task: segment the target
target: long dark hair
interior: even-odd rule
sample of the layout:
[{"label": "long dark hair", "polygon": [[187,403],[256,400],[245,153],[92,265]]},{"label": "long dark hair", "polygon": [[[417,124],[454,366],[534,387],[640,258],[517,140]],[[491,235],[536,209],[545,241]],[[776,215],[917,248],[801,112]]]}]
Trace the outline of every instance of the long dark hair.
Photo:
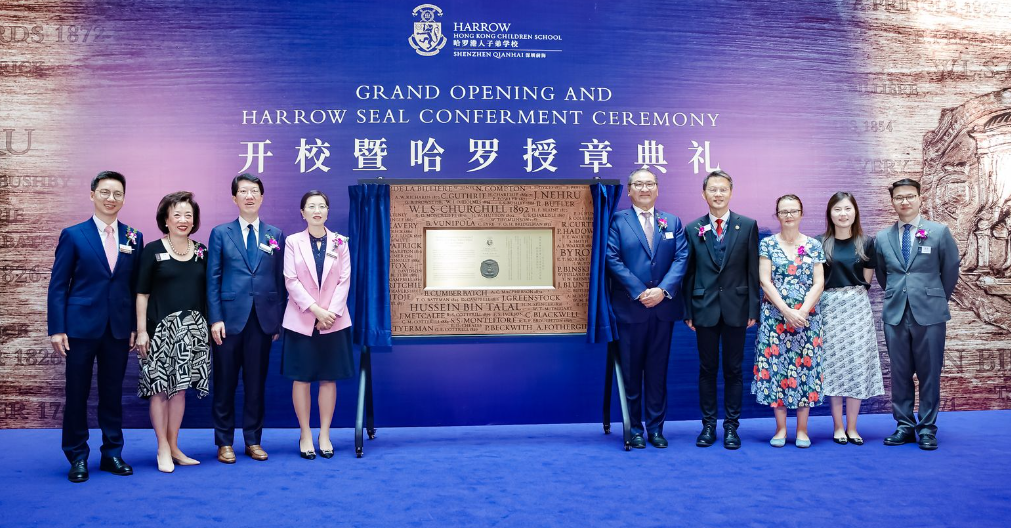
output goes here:
[{"label": "long dark hair", "polygon": [[841,191],[835,193],[829,200],[826,209],[826,232],[822,235],[823,243],[823,250],[826,257],[827,261],[831,262],[835,243],[835,226],[832,220],[831,213],[833,207],[840,202],[846,200],[850,201],[854,209],[854,216],[853,223],[851,227],[852,238],[856,254],[861,261],[867,261],[868,259],[865,249],[865,239],[860,222],[859,208],[857,202],[852,194],[848,192]]}]

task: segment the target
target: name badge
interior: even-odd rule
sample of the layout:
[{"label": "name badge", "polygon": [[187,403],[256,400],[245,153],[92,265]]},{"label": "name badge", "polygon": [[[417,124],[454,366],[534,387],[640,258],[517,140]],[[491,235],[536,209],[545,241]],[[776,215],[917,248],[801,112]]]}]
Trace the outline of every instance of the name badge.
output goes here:
[{"label": "name badge", "polygon": [[264,243],[260,243],[259,245],[259,249],[265,252],[265,253],[272,254],[272,250],[273,251],[271,247]]},{"label": "name badge", "polygon": [[812,259],[810,257],[806,256],[802,259],[802,262],[807,263],[811,263],[812,261]]},{"label": "name badge", "polygon": [[332,258],[337,259],[340,257],[335,253],[333,252],[327,252],[326,255]]},{"label": "name badge", "polygon": [[121,244],[119,246],[119,252],[121,253],[128,254],[132,254],[133,252],[133,247],[129,245]]},{"label": "name badge", "polygon": [[664,239],[673,239],[674,237],[674,233],[672,232],[664,232]]},{"label": "name badge", "polygon": [[919,249],[919,253],[924,254],[930,254],[931,252],[931,247],[927,246],[920,246]]},{"label": "name badge", "polygon": [[155,257],[157,262],[165,261],[171,259],[171,257],[169,253],[165,252],[166,253],[157,253]]}]

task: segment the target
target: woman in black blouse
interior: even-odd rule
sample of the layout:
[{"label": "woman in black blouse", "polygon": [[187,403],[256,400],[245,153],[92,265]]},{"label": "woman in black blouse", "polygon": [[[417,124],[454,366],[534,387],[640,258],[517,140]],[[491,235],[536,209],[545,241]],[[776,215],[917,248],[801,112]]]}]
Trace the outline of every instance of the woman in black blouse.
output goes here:
[{"label": "woman in black blouse", "polygon": [[139,379],[138,396],[150,400],[150,416],[158,441],[157,465],[161,472],[173,472],[175,464],[183,466],[200,464],[180,451],[177,440],[185,408],[186,388],[194,387],[201,398],[207,395],[210,376],[209,334],[206,318],[206,247],[188,238],[199,228],[199,207],[190,192],[177,192],[165,196],[158,205],[157,224],[166,236],[145,246],[140,262],[137,290],[137,347],[140,357],[141,374]]},{"label": "woman in black blouse", "polygon": [[[827,228],[821,239],[827,261],[825,265],[825,291],[821,299],[823,323],[823,394],[830,396],[834,428],[833,440],[837,443],[862,445],[863,441],[856,428],[861,400],[884,393],[874,321],[867,293],[875,265],[874,237],[865,237],[860,224],[859,211],[855,198],[848,192],[837,192],[829,200],[826,213]],[[843,423],[843,398],[846,402],[846,424]]]}]

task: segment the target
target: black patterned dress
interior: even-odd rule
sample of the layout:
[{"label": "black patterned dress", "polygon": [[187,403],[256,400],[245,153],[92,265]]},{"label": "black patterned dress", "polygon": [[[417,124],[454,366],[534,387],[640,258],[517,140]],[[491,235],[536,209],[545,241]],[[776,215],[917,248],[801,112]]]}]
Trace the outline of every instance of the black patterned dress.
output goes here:
[{"label": "black patterned dress", "polygon": [[145,246],[140,262],[137,290],[138,294],[149,294],[147,317],[147,328],[151,338],[151,344],[146,358],[141,359],[138,396],[144,398],[161,393],[170,398],[177,393],[191,387],[195,389],[200,399],[208,394],[211,366],[208,324],[206,318],[206,248],[198,243],[193,257],[186,261],[175,260],[160,239]]}]

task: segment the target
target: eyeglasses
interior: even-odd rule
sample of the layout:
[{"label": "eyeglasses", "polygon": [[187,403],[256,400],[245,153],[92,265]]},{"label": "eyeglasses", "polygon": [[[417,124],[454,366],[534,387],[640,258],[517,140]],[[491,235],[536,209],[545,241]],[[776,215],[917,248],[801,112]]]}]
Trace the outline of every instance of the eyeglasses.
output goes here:
[{"label": "eyeglasses", "polygon": [[726,187],[709,187],[705,190],[710,194],[726,194],[730,192],[730,188]]},{"label": "eyeglasses", "polygon": [[324,205],[309,205],[305,207],[306,212],[307,211],[315,211],[324,212],[328,210],[328,206]]},{"label": "eyeglasses", "polygon": [[796,209],[793,210],[782,210],[777,212],[778,216],[783,218],[800,216],[802,210]]},{"label": "eyeglasses", "polygon": [[919,195],[917,194],[909,194],[911,195],[892,196],[892,200],[897,203],[909,202],[910,203],[917,199]]},{"label": "eyeglasses", "polygon": [[107,200],[111,196],[114,200],[119,201],[123,200],[124,196],[124,192],[113,192],[107,189],[103,189],[95,192],[95,194],[103,200]]},{"label": "eyeglasses", "polygon": [[651,190],[657,187],[656,182],[632,182],[631,187],[637,190]]},{"label": "eyeglasses", "polygon": [[252,189],[243,189],[238,191],[236,195],[243,196],[256,197],[260,195],[259,189],[254,188]]}]

